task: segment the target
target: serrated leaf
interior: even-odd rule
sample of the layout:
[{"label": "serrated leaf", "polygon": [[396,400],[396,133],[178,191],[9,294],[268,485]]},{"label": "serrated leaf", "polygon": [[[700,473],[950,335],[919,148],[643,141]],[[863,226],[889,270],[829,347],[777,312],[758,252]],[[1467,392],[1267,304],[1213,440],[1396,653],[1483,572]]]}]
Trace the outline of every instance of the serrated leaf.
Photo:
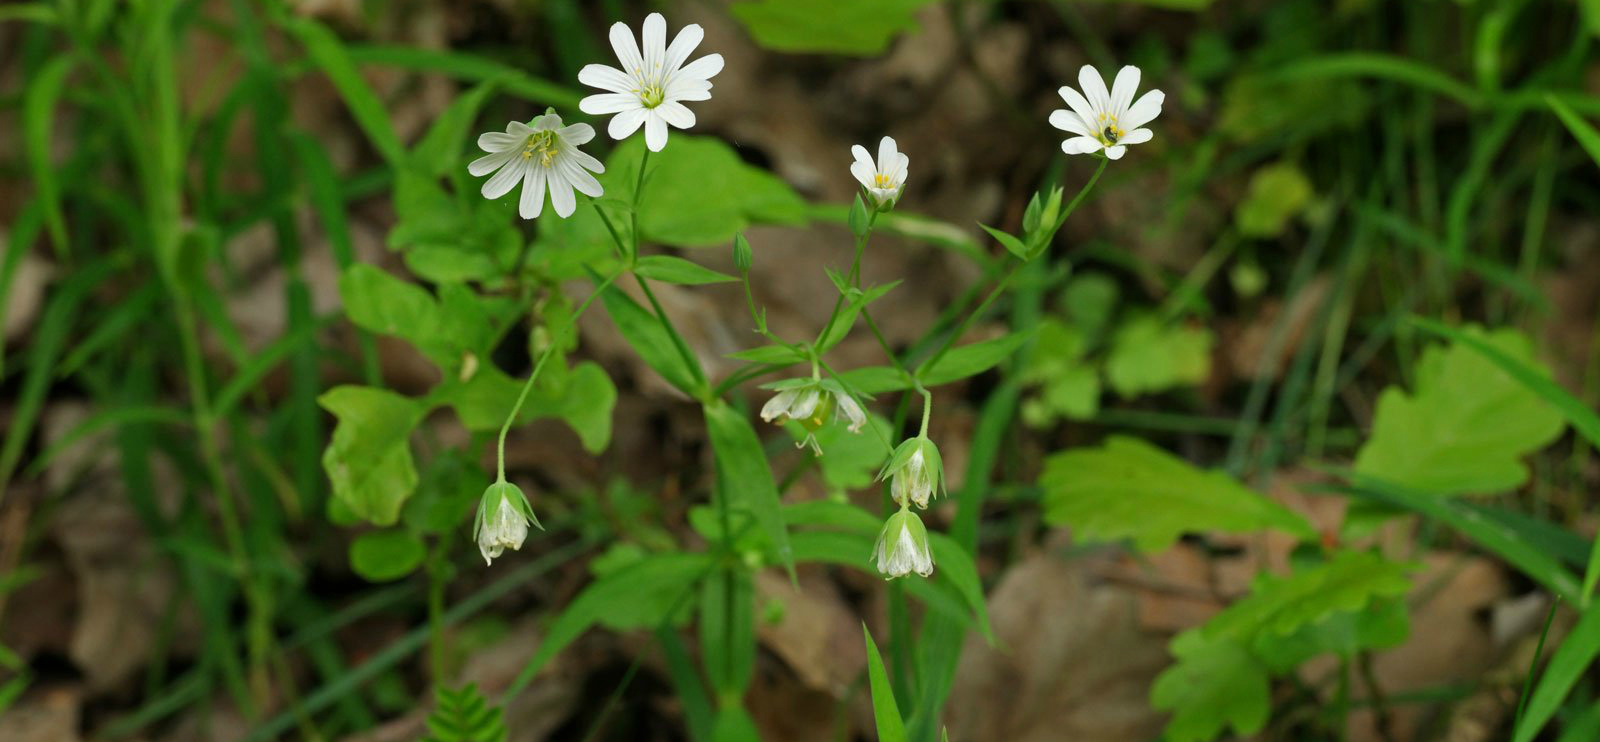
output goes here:
[{"label": "serrated leaf", "polygon": [[[1515,488],[1526,481],[1530,473],[1520,459],[1554,441],[1566,427],[1562,415],[1536,392],[1515,380],[1495,363],[1469,347],[1455,343],[1427,348],[1416,366],[1414,392],[1409,394],[1397,387],[1388,387],[1379,397],[1370,437],[1357,453],[1355,471],[1435,495],[1492,494]],[[1550,371],[1533,359],[1532,342],[1512,329],[1485,332],[1467,329],[1501,353],[1546,377]]]},{"label": "serrated leaf", "polygon": [[1274,528],[1311,540],[1316,532],[1299,515],[1241,485],[1223,472],[1202,470],[1139,439],[1117,436],[1108,439],[1102,448],[1074,449],[1049,456],[1039,482],[1044,491],[1045,518],[1050,524],[1070,526],[1078,539],[1094,542],[1130,538],[1142,551],[1151,552],[1167,548],[1183,533],[1207,531],[1245,532]]},{"label": "serrated leaf", "polygon": [[1202,742],[1214,739],[1230,726],[1240,735],[1254,734],[1265,725],[1269,712],[1269,680],[1266,668],[1244,647],[1233,641],[1205,641],[1191,630],[1174,641],[1173,650],[1180,660],[1159,675],[1151,689],[1151,706],[1173,713],[1164,731],[1165,742]]},{"label": "serrated leaf", "polygon": [[638,259],[634,270],[641,276],[674,284],[689,285],[699,285],[739,281],[736,277],[718,272],[682,258],[665,255],[650,255]]},{"label": "serrated leaf", "polygon": [[1153,316],[1135,317],[1116,330],[1105,368],[1110,386],[1124,398],[1165,391],[1176,387],[1201,384],[1209,375],[1213,335],[1207,328],[1184,325],[1165,325]]},{"label": "serrated leaf", "polygon": [[410,432],[428,411],[424,404],[383,389],[355,386],[339,386],[318,397],[319,404],[335,416],[338,422],[322,460],[324,468],[332,484],[333,495],[351,514],[379,525],[392,525],[397,521],[400,509],[415,487],[418,479],[408,442]]},{"label": "serrated leaf", "polygon": [[1213,617],[1203,628],[1207,637],[1247,642],[1262,634],[1286,635],[1335,613],[1360,611],[1375,599],[1404,595],[1412,586],[1407,574],[1415,569],[1415,565],[1391,561],[1372,552],[1347,550],[1318,565],[1284,576],[1266,574],[1259,577],[1250,594]]},{"label": "serrated leaf", "polygon": [[1360,651],[1392,648],[1404,642],[1408,635],[1410,626],[1406,603],[1401,598],[1378,599],[1362,610],[1332,613],[1321,620],[1309,623],[1286,635],[1268,632],[1257,635],[1251,645],[1252,650],[1273,673],[1286,674],[1294,671],[1301,663],[1324,654],[1352,657]]},{"label": "serrated leaf", "polygon": [[918,367],[916,374],[926,386],[935,386],[948,383],[975,375],[994,367],[1009,357],[1033,335],[1027,332],[1017,332],[993,339],[953,348],[930,367]]},{"label": "serrated leaf", "polygon": [[349,559],[353,571],[372,582],[386,582],[401,578],[411,573],[421,564],[427,552],[421,538],[405,529],[388,529],[363,533],[350,544]]},{"label": "serrated leaf", "polygon": [[933,0],[879,0],[868,3],[857,0],[759,0],[736,3],[729,9],[763,48],[787,52],[824,53],[867,56],[882,52],[896,35],[916,29],[915,12]]}]

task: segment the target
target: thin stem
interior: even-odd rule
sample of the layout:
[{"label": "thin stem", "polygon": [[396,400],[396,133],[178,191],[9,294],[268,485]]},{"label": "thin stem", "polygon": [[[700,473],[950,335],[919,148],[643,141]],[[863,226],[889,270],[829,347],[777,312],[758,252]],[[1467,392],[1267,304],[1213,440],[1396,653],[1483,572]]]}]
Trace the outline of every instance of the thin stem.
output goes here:
[{"label": "thin stem", "polygon": [[703,370],[686,343],[669,320],[663,308],[645,278],[635,273],[634,278],[651,305],[658,321],[667,333],[680,357],[703,391],[706,384]]},{"label": "thin stem", "polygon": [[[524,384],[512,409],[499,431],[497,445],[497,482],[505,482],[505,443],[509,429],[519,414],[521,409],[548,359],[552,356],[559,344],[554,340],[541,354],[529,376]],[[589,296],[584,299],[572,316],[567,329],[575,329],[577,321],[594,300],[605,292],[620,274],[619,272],[604,279]]]},{"label": "thin stem", "polygon": [[[853,286],[858,282],[861,260],[864,253],[864,249],[870,238],[879,212],[875,207],[869,214],[867,227],[855,241],[851,272],[848,277],[848,283]],[[829,318],[814,344],[819,353],[824,343],[838,320],[845,301],[845,296],[842,292],[838,297]]]},{"label": "thin stem", "polygon": [[917,389],[923,397],[923,412],[920,429],[919,437],[926,438],[928,433],[931,416],[931,412],[933,396],[930,391],[922,387],[919,382]]}]

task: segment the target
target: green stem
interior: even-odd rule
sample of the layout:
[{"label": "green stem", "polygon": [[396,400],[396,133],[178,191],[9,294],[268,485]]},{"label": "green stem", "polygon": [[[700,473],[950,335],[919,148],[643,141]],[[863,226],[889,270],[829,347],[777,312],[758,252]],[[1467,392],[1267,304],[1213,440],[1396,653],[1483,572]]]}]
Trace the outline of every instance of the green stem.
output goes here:
[{"label": "green stem", "polygon": [[[854,253],[851,270],[846,282],[855,287],[859,279],[860,266],[865,247],[871,237],[878,213],[876,206],[869,214],[867,227],[854,243]],[[842,292],[838,297],[829,318],[814,345],[820,351],[826,339],[838,320],[845,301],[845,296]]]},{"label": "green stem", "polygon": [[[517,418],[542,369],[559,345],[559,337],[556,337],[540,356],[524,384],[512,409],[499,431],[497,443],[497,482],[505,482],[505,443],[509,429]],[[620,274],[619,272],[604,279],[589,296],[585,298],[572,316],[567,329],[575,330],[577,321],[594,300],[605,292]]]}]

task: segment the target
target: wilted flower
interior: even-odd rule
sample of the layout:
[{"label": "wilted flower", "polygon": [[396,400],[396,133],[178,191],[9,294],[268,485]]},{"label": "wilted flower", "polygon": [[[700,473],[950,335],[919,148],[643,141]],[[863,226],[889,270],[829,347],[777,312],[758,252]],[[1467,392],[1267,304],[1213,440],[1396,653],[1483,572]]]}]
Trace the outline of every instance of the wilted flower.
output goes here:
[{"label": "wilted flower", "polygon": [[537,218],[542,211],[547,185],[553,209],[562,219],[570,216],[577,207],[573,189],[595,198],[602,196],[603,188],[590,172],[604,172],[603,164],[577,147],[593,139],[594,129],[584,122],[563,127],[561,117],[551,109],[533,120],[530,125],[515,121],[508,123],[504,133],[491,132],[480,135],[477,145],[489,154],[470,163],[469,172],[476,177],[495,172],[482,186],[482,196],[498,200],[521,182],[523,187],[519,203],[519,215],[525,219]]},{"label": "wilted flower", "polygon": [[934,568],[934,561],[929,547],[926,529],[918,516],[903,506],[900,510],[888,518],[879,536],[873,556],[878,570],[890,579],[907,575],[913,572],[924,577],[931,575]]},{"label": "wilted flower", "polygon": [[801,445],[809,445],[819,455],[823,452],[812,434],[832,419],[845,419],[850,432],[858,434],[866,422],[866,414],[860,405],[833,379],[791,379],[764,386],[777,392],[762,408],[761,416],[764,421],[780,424],[793,420],[802,425],[809,433]]},{"label": "wilted flower", "polygon": [[608,133],[615,139],[625,139],[643,124],[647,147],[652,151],[662,151],[668,139],[668,126],[687,130],[695,124],[695,116],[681,101],[704,101],[710,98],[711,78],[720,72],[724,63],[720,54],[710,54],[685,65],[685,61],[703,39],[703,29],[695,23],[684,27],[668,46],[665,41],[666,25],[662,14],[650,13],[643,24],[642,51],[629,27],[620,21],[610,28],[610,41],[623,69],[591,63],[579,72],[581,83],[610,92],[587,96],[579,102],[580,110],[591,115],[616,114],[608,124]]},{"label": "wilted flower", "polygon": [[886,207],[897,201],[903,191],[908,171],[909,157],[897,151],[897,145],[893,138],[886,136],[880,140],[876,164],[862,145],[853,145],[852,150],[855,160],[851,167],[851,172],[867,191],[874,202],[880,207]]},{"label": "wilted flower", "polygon": [[1049,118],[1050,125],[1076,135],[1062,142],[1063,151],[1068,154],[1091,153],[1104,150],[1106,157],[1114,160],[1122,157],[1127,145],[1148,142],[1153,136],[1151,131],[1142,127],[1159,116],[1165,96],[1160,90],[1150,90],[1135,102],[1133,98],[1140,80],[1140,70],[1133,66],[1123,66],[1109,93],[1100,74],[1090,66],[1086,65],[1080,69],[1079,78],[1082,94],[1068,86],[1061,87],[1058,92],[1072,110],[1059,109],[1053,112]]},{"label": "wilted flower", "polygon": [[516,485],[501,480],[489,486],[482,497],[476,517],[474,535],[486,564],[492,564],[492,559],[500,556],[506,547],[519,551],[529,531],[529,525],[540,527],[525,496]]},{"label": "wilted flower", "polygon": [[879,475],[878,479],[891,478],[891,496],[904,507],[913,502],[920,508],[926,508],[931,498],[941,491],[943,483],[942,458],[935,444],[928,438],[920,436],[905,441],[896,449]]}]

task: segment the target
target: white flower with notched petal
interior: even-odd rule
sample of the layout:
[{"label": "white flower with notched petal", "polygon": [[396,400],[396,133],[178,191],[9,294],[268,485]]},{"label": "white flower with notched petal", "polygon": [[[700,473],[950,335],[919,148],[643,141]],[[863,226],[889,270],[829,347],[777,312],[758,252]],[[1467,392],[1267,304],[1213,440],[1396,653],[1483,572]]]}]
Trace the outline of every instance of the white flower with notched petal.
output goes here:
[{"label": "white flower with notched petal", "polygon": [[526,498],[518,486],[502,480],[490,485],[482,496],[475,520],[474,537],[487,564],[492,564],[492,559],[500,557],[506,547],[518,551],[528,535],[530,525],[542,528],[533,514]]},{"label": "white flower with notched petal", "polygon": [[924,577],[931,575],[934,568],[934,561],[929,547],[926,529],[919,517],[903,506],[900,510],[889,517],[880,533],[873,556],[878,570],[888,579],[904,576],[914,572]]},{"label": "white flower with notched petal", "polygon": [[880,207],[890,206],[899,199],[906,181],[909,161],[908,156],[897,151],[897,145],[893,138],[886,136],[880,140],[876,164],[862,145],[853,145],[852,150],[855,160],[851,167],[851,172],[867,191],[874,202]]},{"label": "white flower with notched petal", "polygon": [[505,133],[491,132],[480,135],[477,145],[489,154],[470,163],[469,172],[476,177],[494,173],[482,186],[482,196],[495,200],[510,192],[520,181],[523,188],[519,202],[519,215],[525,219],[537,218],[542,212],[547,187],[554,211],[562,218],[570,216],[576,208],[574,190],[598,199],[603,193],[602,187],[590,172],[604,173],[604,165],[577,147],[593,139],[594,131],[590,125],[581,123],[563,126],[561,117],[550,110],[527,125],[515,121],[508,123]]},{"label": "white flower with notched petal", "polygon": [[1165,95],[1159,90],[1150,90],[1135,102],[1133,97],[1138,87],[1141,73],[1137,67],[1125,66],[1120,70],[1109,93],[1100,74],[1086,64],[1080,69],[1079,80],[1083,93],[1064,85],[1058,92],[1072,110],[1059,109],[1053,112],[1049,119],[1050,125],[1076,135],[1062,142],[1063,151],[1068,154],[1079,154],[1103,151],[1109,159],[1120,159],[1126,151],[1126,146],[1149,141],[1153,135],[1151,131],[1142,127],[1160,114]]},{"label": "white flower with notched petal", "polygon": [[832,419],[847,420],[847,429],[852,433],[859,433],[866,422],[866,414],[860,405],[835,380],[791,379],[763,386],[777,392],[762,408],[761,416],[764,421],[781,424],[793,419],[807,430],[807,437],[797,445],[808,445],[820,456],[822,452],[813,434]]},{"label": "white flower with notched petal", "polygon": [[609,91],[583,98],[578,105],[582,111],[592,115],[616,114],[607,125],[610,136],[618,140],[626,138],[643,125],[648,149],[659,152],[667,143],[669,126],[687,130],[695,124],[695,116],[682,102],[710,99],[711,79],[720,72],[724,63],[720,54],[710,54],[685,65],[685,61],[703,39],[703,29],[695,23],[684,27],[669,46],[666,42],[666,25],[662,14],[652,12],[643,23],[642,51],[628,25],[618,22],[610,28],[610,41],[623,69],[591,63],[580,71],[578,80],[587,85]]}]

